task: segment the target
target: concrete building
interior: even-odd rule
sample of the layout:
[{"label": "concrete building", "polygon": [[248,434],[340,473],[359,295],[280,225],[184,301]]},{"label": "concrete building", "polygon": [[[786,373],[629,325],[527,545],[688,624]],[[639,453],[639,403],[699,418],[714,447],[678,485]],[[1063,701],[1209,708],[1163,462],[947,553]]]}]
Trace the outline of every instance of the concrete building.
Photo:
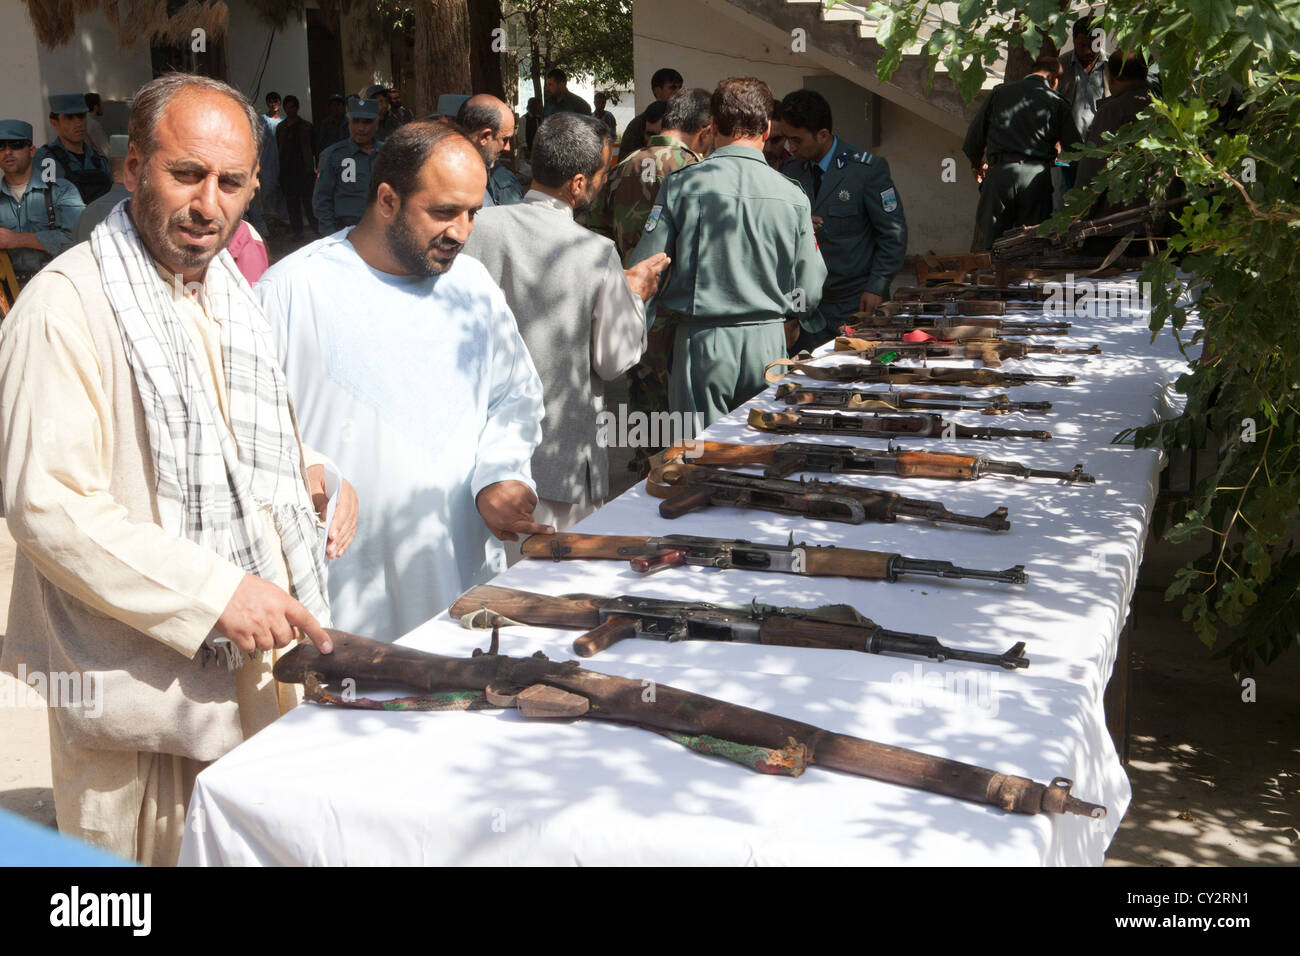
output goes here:
[{"label": "concrete building", "polygon": [[[881,51],[863,9],[846,3],[827,11],[823,0],[634,0],[634,64],[637,111],[651,101],[650,77],[659,67],[673,67],[683,74],[686,85],[710,88],[729,75],[755,75],[767,82],[778,98],[798,88],[816,89],[830,101],[837,135],[888,160],[908,217],[910,256],[929,251],[949,252],[969,249],[979,192],[960,146],[978,101],[967,108],[948,77],[939,74],[928,90],[928,68],[919,56],[910,54],[888,84],[877,80],[876,67]],[[1001,81],[1000,71],[989,75],[985,91]]]}]

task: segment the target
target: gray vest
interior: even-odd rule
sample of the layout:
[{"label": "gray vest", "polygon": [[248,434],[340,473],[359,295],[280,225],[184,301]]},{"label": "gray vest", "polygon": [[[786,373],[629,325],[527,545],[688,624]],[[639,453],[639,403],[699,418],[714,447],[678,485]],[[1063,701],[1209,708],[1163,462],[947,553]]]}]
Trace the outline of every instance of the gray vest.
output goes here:
[{"label": "gray vest", "polygon": [[594,500],[604,499],[608,492],[606,450],[597,444],[597,417],[603,406],[603,384],[591,367],[592,321],[601,284],[613,250],[613,242],[578,225],[568,213],[543,204],[526,202],[483,209],[475,218],[473,232],[463,252],[479,260],[502,289],[543,385],[545,412],[543,438],[532,459],[532,472],[539,497],[562,502],[577,502],[586,490]]}]

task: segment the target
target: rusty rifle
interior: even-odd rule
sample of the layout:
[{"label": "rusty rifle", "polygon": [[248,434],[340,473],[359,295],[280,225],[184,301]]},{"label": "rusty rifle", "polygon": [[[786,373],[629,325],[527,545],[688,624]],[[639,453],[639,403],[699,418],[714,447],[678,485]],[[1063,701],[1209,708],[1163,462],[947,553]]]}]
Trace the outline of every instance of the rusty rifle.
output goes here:
[{"label": "rusty rifle", "polygon": [[693,566],[819,576],[835,576],[866,580],[896,581],[901,577],[920,576],[953,579],[975,579],[1018,585],[1027,581],[1023,564],[999,571],[959,567],[948,561],[907,557],[897,553],[795,543],[792,534],[787,545],[687,535],[641,536],[602,535],[565,532],[530,535],[520,546],[524,557],[555,560],[578,559],[626,560],[636,573],[650,574],[676,567]]},{"label": "rusty rifle", "polygon": [[553,596],[490,585],[472,587],[451,606],[449,614],[472,626],[491,626],[514,623],[544,627],[580,629],[586,632],[574,641],[573,652],[583,658],[592,656],[625,639],[640,638],[665,641],[706,640],[923,657],[941,662],[949,660],[998,666],[1011,671],[1029,666],[1022,641],[1000,654],[945,647],[936,637],[885,629],[847,605],[839,604],[813,608],[781,607],[757,603],[734,606],[630,596],[604,597],[585,594]]},{"label": "rusty rifle", "polygon": [[[422,694],[462,691],[479,695],[488,706],[515,707],[524,718],[577,717],[614,721],[661,733],[699,753],[728,753],[716,743],[760,748],[781,763],[744,762],[756,769],[798,777],[808,764],[1025,814],[1070,813],[1104,819],[1106,808],[1071,796],[1072,780],[1058,776],[1045,786],[1033,780],[835,732],[776,715],[656,683],[654,695],[646,695],[646,681],[587,671],[577,661],[553,662],[538,654],[526,659],[499,654],[495,631],[490,649],[465,659],[433,654],[395,644],[385,644],[340,631],[330,631],[335,650],[326,656],[304,642],[275,663],[274,675],[277,681],[306,684],[309,698],[347,705],[345,699],[325,693],[323,683],[350,680],[410,688]],[[359,699],[352,706],[368,706]]]},{"label": "rusty rifle", "polygon": [[778,385],[775,398],[789,405],[818,409],[842,409],[848,411],[883,411],[887,412],[976,410],[988,416],[1016,413],[1045,413],[1051,410],[1050,402],[1032,402],[1012,401],[1005,393],[984,397],[969,397],[940,392],[898,391],[880,391],[834,388],[811,388],[798,386],[790,382]]},{"label": "rusty rifle", "polygon": [[832,434],[874,438],[927,438],[993,440],[1004,438],[1025,438],[1044,441],[1052,438],[1050,431],[965,426],[946,421],[939,415],[923,413],[909,415],[843,414],[836,412],[768,412],[751,408],[748,418],[749,427],[766,432]]},{"label": "rusty rifle", "polygon": [[893,523],[901,516],[998,532],[1010,528],[1005,506],[981,517],[952,513],[940,502],[906,497],[887,491],[833,482],[761,478],[710,467],[672,462],[652,468],[646,487],[649,494],[663,499],[658,512],[664,518],[675,519],[693,511],[712,506],[733,506],[856,524],[867,521]]}]

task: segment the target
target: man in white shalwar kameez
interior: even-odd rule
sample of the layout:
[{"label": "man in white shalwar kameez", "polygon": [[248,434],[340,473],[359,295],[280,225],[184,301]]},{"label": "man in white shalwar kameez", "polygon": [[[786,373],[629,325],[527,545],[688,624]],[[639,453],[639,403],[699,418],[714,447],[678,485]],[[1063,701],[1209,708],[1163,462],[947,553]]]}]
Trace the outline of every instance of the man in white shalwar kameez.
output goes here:
[{"label": "man in white shalwar kameez", "polygon": [[351,551],[329,567],[329,593],[336,627],[390,642],[442,611],[469,587],[505,568],[500,540],[552,530],[532,520],[536,498],[529,461],[541,438],[542,386],[503,294],[478,261],[457,253],[468,237],[485,189],[486,170],[471,142],[444,122],[406,124],[386,142],[373,168],[366,212],[357,226],[309,245],[270,269],[255,287],[278,339],[279,352],[304,438],[334,460],[366,503]]}]

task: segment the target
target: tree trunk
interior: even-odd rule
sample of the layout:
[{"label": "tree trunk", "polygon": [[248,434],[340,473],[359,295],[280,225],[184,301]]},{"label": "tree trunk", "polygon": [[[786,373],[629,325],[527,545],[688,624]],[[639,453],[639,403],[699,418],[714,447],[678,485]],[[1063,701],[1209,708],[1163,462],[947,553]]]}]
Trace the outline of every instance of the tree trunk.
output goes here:
[{"label": "tree trunk", "polygon": [[413,4],[415,43],[414,68],[415,82],[413,111],[418,117],[434,112],[440,95],[450,93],[473,93],[471,81],[469,16],[467,0],[416,0]]},{"label": "tree trunk", "polygon": [[507,98],[502,73],[502,53],[492,47],[500,34],[493,36],[493,31],[503,26],[500,0],[476,0],[469,7],[469,25],[472,89],[472,93],[489,93],[503,100]]},{"label": "tree trunk", "polygon": [[539,31],[536,13],[525,13],[526,30],[528,35],[530,48],[530,63],[533,91],[533,95],[541,102],[544,97],[542,78],[543,73],[540,54]]}]

